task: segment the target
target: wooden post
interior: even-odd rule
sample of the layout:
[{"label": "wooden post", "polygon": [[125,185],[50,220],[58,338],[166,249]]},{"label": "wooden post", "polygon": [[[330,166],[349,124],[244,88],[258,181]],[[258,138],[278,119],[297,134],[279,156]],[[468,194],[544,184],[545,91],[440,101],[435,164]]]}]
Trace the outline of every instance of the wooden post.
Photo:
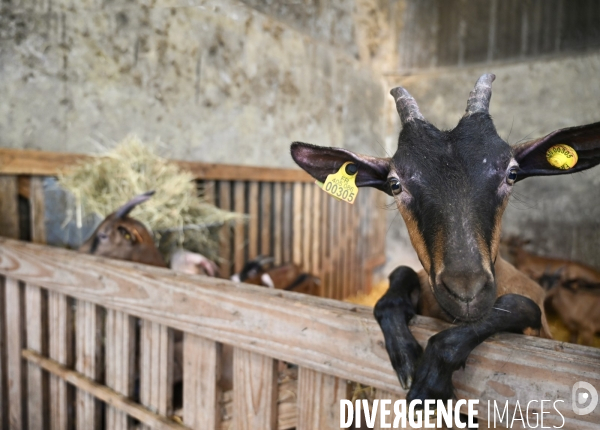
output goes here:
[{"label": "wooden post", "polygon": [[250,215],[249,223],[248,246],[248,259],[250,260],[255,258],[258,256],[259,240],[259,183],[255,181],[249,183],[248,199],[249,217]]},{"label": "wooden post", "polygon": [[[135,323],[134,319],[125,313],[108,309],[106,317],[106,333],[105,337],[106,363],[106,385],[115,391],[126,396],[133,395],[134,377],[135,337]],[[107,405],[107,428],[117,430],[128,430],[128,419],[127,414],[110,405]]]},{"label": "wooden post", "polygon": [[169,327],[147,320],[142,320],[141,343],[140,386],[140,403],[159,415],[170,415],[172,411],[172,383],[174,348],[173,332]]},{"label": "wooden post", "polygon": [[[49,344],[49,357],[64,366],[71,366],[71,361],[72,353],[71,349],[73,332],[72,314],[67,297],[63,294],[49,290],[48,297]],[[68,396],[67,385],[62,379],[55,375],[50,375],[50,379],[49,383],[50,389],[50,424],[49,426],[51,430],[60,430],[68,428]]]},{"label": "wooden post", "polygon": [[340,400],[348,398],[347,382],[336,377],[317,372],[304,367],[300,367],[298,377],[298,417],[297,430],[309,430],[316,429],[323,430],[340,428]]},{"label": "wooden post", "polygon": [[261,212],[260,235],[260,255],[270,255],[274,256],[274,252],[271,248],[272,237],[275,234],[271,226],[272,210],[272,184],[269,182],[265,182],[261,184],[261,207],[260,214]]},{"label": "wooden post", "polygon": [[23,346],[23,328],[21,322],[22,313],[21,296],[21,288],[17,280],[7,277],[5,280],[5,299],[6,331],[8,390],[9,424],[9,430],[20,430],[24,428],[25,421],[24,412],[24,399],[26,391],[24,385],[22,360],[21,355],[21,350]]},{"label": "wooden post", "polygon": [[277,266],[283,263],[283,227],[284,223],[283,212],[283,185],[280,183],[274,183],[274,214],[273,249],[274,261]]},{"label": "wooden post", "polygon": [[[28,426],[29,430],[42,430],[46,419],[44,406],[47,400],[44,397],[45,390],[42,369],[32,363],[28,363],[27,370]],[[25,288],[27,348],[38,353],[42,354],[42,294],[40,288],[31,284],[27,284]]]},{"label": "wooden post", "polygon": [[216,430],[220,428],[221,411],[219,403],[220,395],[218,387],[218,383],[220,376],[221,346],[216,342],[185,333],[184,338],[184,365],[183,370],[184,388],[183,407],[184,413],[183,420],[185,425],[193,429],[199,429]]},{"label": "wooden post", "polygon": [[[247,238],[245,234],[246,226],[241,221],[235,224],[234,233],[234,272],[239,274],[245,262],[245,249],[247,245]],[[236,181],[234,184],[234,194],[233,211],[240,213],[245,213],[245,183],[241,181]]]},{"label": "wooden post", "polygon": [[18,239],[20,237],[19,230],[18,197],[18,184],[16,176],[12,176],[0,175],[0,236]]},{"label": "wooden post", "polygon": [[277,370],[276,361],[269,357],[237,348],[234,348],[234,420],[236,430],[251,430],[256,429],[273,430],[277,429]]},{"label": "wooden post", "polygon": [[31,241],[35,243],[46,244],[45,214],[45,202],[43,186],[43,177],[31,177],[29,197],[30,203],[31,229]]},{"label": "wooden post", "polygon": [[[99,334],[99,313],[96,305],[85,301],[78,301],[76,312],[76,371],[93,380],[97,380],[99,371],[98,354],[101,340]],[[76,410],[77,424],[77,429],[86,429],[95,430],[100,425],[100,410],[98,402],[94,396],[82,390],[77,390],[77,406]]]},{"label": "wooden post", "polygon": [[303,200],[303,183],[295,183],[293,189],[293,226],[292,230],[293,238],[293,252],[292,256],[293,262],[298,265],[302,265],[302,240],[303,236],[302,232],[303,222],[303,215],[304,213],[302,204]]},{"label": "wooden post", "polygon": [[[220,232],[220,239],[219,256],[221,260],[220,265],[220,275],[227,278],[231,275],[232,260],[231,245],[231,235],[232,229],[230,225],[224,225]],[[223,181],[219,183],[219,207],[224,210],[231,210],[231,187],[229,182]]]}]

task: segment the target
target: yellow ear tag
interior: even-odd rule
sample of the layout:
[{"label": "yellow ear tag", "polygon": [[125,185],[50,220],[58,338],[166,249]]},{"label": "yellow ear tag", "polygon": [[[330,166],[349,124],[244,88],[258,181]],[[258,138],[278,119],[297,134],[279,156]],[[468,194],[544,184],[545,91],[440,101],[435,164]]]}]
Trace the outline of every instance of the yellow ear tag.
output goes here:
[{"label": "yellow ear tag", "polygon": [[557,168],[562,170],[566,170],[570,169],[575,166],[578,160],[578,156],[576,151],[571,147],[567,145],[563,144],[557,144],[548,149],[546,153],[546,157],[549,163],[553,166]]},{"label": "yellow ear tag", "polygon": [[317,181],[314,182],[327,193],[340,200],[353,204],[358,194],[358,188],[355,183],[356,176],[358,171],[357,164],[350,162],[346,162],[336,173],[328,175],[324,183]]}]

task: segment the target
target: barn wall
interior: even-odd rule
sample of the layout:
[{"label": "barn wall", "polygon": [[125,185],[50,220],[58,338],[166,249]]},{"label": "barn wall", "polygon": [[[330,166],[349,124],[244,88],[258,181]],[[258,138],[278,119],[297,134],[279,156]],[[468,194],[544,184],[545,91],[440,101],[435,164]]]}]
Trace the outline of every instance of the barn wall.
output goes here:
[{"label": "barn wall", "polygon": [[348,147],[382,140],[382,122],[380,118],[384,95],[381,79],[359,60],[354,26],[344,24],[352,21],[353,4],[339,12],[343,18],[338,27],[324,26],[318,31],[305,31],[306,24],[299,20],[294,28],[284,19],[270,16],[239,1],[146,1],[142,2],[100,1],[75,2],[61,0],[52,2],[2,1],[0,11],[0,146],[76,152],[97,152],[107,142],[121,140],[127,133],[135,133],[146,140],[161,139],[165,155],[181,159],[274,166],[292,166],[288,144],[294,140]]}]

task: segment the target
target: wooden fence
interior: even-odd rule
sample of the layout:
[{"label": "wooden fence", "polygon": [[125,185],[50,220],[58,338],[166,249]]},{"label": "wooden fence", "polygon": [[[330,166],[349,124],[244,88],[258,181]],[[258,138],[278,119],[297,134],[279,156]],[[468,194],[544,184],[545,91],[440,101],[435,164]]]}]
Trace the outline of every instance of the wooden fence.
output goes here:
[{"label": "wooden fence", "polygon": [[[3,429],[131,428],[133,416],[142,428],[175,429],[220,429],[222,413],[218,386],[221,343],[234,345],[233,429],[277,429],[283,414],[278,406],[276,359],[299,365],[293,426],[299,429],[339,429],[339,400],[348,396],[346,381],[354,381],[377,388],[377,398],[403,397],[403,393],[388,360],[379,329],[369,309],[337,301],[287,292],[236,284],[220,279],[175,274],[166,269],[121,262],[9,239],[0,239],[0,304],[2,311],[1,397]],[[529,400],[565,400],[555,406],[565,418],[565,429],[597,429],[600,413],[578,416],[571,409],[571,386],[581,380],[600,386],[600,350],[524,336],[501,334],[475,349],[464,370],[456,372],[454,379],[459,398],[480,398],[479,417],[487,418],[486,400],[508,401],[512,409],[518,400],[525,414]],[[183,425],[168,418],[173,412],[172,384],[172,329],[184,331],[183,400]],[[421,343],[446,324],[418,316],[411,329]],[[550,406],[544,425],[561,427],[562,419]],[[541,409],[529,410],[530,417]]]},{"label": "wooden fence", "polygon": [[[293,262],[322,279],[324,297],[339,299],[370,290],[373,270],[385,262],[385,235],[387,226],[384,194],[371,189],[361,189],[357,200],[353,206],[330,197],[316,187],[312,178],[300,169],[264,168],[191,162],[177,162],[184,168],[190,171],[203,187],[206,199],[224,209],[249,214],[248,224],[238,223],[233,230],[223,229],[221,236],[221,272],[225,277],[240,270],[246,260],[260,254],[273,256],[276,263]],[[0,236],[25,239],[40,243],[45,243],[44,222],[44,200],[41,180],[45,176],[50,176],[90,158],[84,155],[22,150],[0,149]],[[30,208],[31,222],[19,218],[19,200]]]}]

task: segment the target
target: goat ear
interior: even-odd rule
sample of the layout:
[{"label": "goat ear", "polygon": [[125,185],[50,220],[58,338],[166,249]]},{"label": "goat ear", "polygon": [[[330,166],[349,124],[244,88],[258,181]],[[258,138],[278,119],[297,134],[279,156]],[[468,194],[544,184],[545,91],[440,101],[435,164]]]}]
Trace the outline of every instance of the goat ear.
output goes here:
[{"label": "goat ear", "polygon": [[358,187],[373,187],[390,194],[390,190],[387,184],[387,179],[390,168],[390,158],[380,158],[357,154],[342,148],[325,147],[299,142],[294,142],[291,146],[291,156],[298,165],[312,176],[319,181],[324,182],[329,174],[337,172],[345,162],[351,161],[357,165],[358,171],[355,182]]},{"label": "goat ear", "polygon": [[[588,169],[600,164],[600,122],[592,124],[558,130],[542,138],[521,144],[513,148],[514,157],[519,164],[519,169],[517,181],[530,176],[539,176],[568,174]],[[557,144],[565,144],[573,148],[577,152],[578,161],[572,168],[565,170],[552,166],[545,157],[548,149]]]}]

